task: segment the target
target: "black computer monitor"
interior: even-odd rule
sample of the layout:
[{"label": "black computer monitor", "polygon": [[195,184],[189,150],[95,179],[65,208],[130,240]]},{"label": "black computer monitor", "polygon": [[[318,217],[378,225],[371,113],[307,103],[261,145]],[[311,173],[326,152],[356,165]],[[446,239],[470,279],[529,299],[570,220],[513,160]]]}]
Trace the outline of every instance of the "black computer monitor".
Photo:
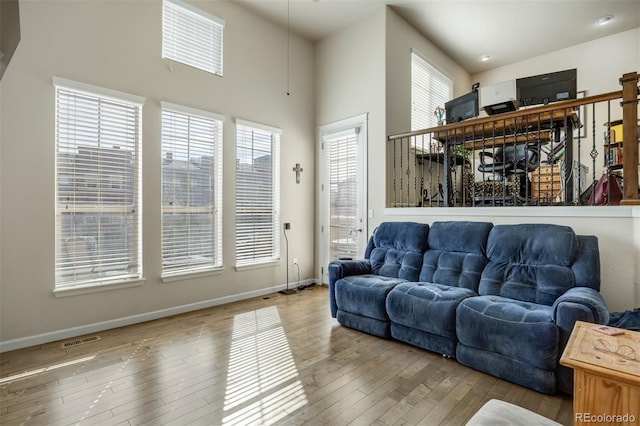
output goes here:
[{"label": "black computer monitor", "polygon": [[570,69],[556,72],[538,75],[524,78],[516,79],[516,89],[517,99],[520,106],[527,106],[541,104],[545,105],[552,102],[567,100],[576,98],[577,86],[577,69]]},{"label": "black computer monitor", "polygon": [[475,117],[479,115],[479,108],[478,91],[475,90],[466,94],[445,103],[446,120],[447,124],[455,123],[470,118]]}]

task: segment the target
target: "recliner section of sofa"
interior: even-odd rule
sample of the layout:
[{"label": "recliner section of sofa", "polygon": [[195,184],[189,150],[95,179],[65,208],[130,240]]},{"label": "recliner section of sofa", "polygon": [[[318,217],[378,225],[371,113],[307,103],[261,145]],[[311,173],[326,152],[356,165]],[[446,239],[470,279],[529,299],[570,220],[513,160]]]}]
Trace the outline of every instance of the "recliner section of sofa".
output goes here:
[{"label": "recliner section of sofa", "polygon": [[332,314],[343,325],[385,338],[391,337],[390,328],[390,320],[385,307],[386,298],[391,289],[402,282],[417,281],[419,276],[423,253],[427,250],[429,225],[425,224],[400,222],[387,222],[380,225],[371,236],[364,259],[359,261],[348,260],[331,262],[329,266],[331,309]]},{"label": "recliner section of sofa", "polygon": [[[541,224],[522,224],[518,225],[498,225],[493,228],[488,240],[487,249],[488,262],[482,274],[477,297],[461,302],[457,314],[458,347],[456,357],[461,363],[544,393],[555,393],[558,362],[564,348],[560,340],[560,328],[556,322],[553,306],[557,299],[571,289],[578,288],[596,298],[600,296],[598,292],[600,281],[599,270],[583,262],[576,262],[583,254],[583,245],[570,227]],[[591,272],[579,271],[577,275],[584,277],[577,283],[575,269],[591,268]],[[586,240],[587,246],[597,244],[597,240]],[[588,247],[592,254],[595,247]],[[605,318],[591,317],[599,321]],[[572,392],[563,386],[563,391]]]},{"label": "recliner section of sofa", "polygon": [[329,266],[330,307],[332,315],[343,325],[385,338],[392,338],[432,351],[456,358],[462,364],[544,393],[572,392],[572,371],[558,364],[576,320],[605,324],[609,321],[606,305],[599,292],[600,274],[598,245],[595,236],[577,236],[570,227],[544,224],[495,225],[485,222],[436,222],[431,225],[408,222],[385,222],[374,230],[363,260],[332,261]]}]

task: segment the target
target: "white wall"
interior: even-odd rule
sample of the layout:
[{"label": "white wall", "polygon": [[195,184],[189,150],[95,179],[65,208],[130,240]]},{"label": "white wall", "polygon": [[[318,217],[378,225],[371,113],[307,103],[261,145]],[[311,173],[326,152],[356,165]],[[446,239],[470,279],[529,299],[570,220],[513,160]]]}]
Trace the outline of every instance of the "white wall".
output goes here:
[{"label": "white wall", "polygon": [[368,112],[371,127],[370,132],[379,135],[384,131],[384,73],[385,7],[380,7],[377,11],[360,21],[316,43],[315,61],[316,67],[316,99],[316,123],[320,126]]},{"label": "white wall", "polygon": [[587,96],[621,90],[618,80],[625,72],[640,71],[640,28],[631,30],[598,39],[536,57],[520,62],[486,71],[472,75],[472,80],[480,82],[482,86],[498,83],[507,80],[573,68],[577,68],[578,90],[587,90]]},{"label": "white wall", "polygon": [[[291,39],[291,96],[286,96],[286,31],[230,2],[192,1],[194,5],[226,20],[223,78],[176,63],[172,65],[161,59],[161,1],[96,1],[86,2],[21,1],[22,40],[0,84],[1,189],[0,340],[6,348],[58,336],[53,332],[94,324],[109,325],[122,318],[139,319],[154,311],[170,312],[172,308],[188,305],[195,307],[273,291],[275,286],[285,285],[285,262],[274,267],[236,272],[234,266],[235,129],[233,119],[237,117],[281,128],[282,222],[290,222],[289,256],[299,258],[301,279],[314,277],[313,216],[307,213],[314,210],[314,69],[313,44],[293,35]],[[144,286],[62,298],[54,297],[54,89],[50,77],[57,76],[146,97],[143,113],[143,262]],[[224,271],[218,275],[167,283],[160,281],[161,262],[160,105],[162,100],[224,114]],[[304,168],[299,185],[295,183],[294,163]],[[297,270],[290,269],[290,282],[297,278]]]}]

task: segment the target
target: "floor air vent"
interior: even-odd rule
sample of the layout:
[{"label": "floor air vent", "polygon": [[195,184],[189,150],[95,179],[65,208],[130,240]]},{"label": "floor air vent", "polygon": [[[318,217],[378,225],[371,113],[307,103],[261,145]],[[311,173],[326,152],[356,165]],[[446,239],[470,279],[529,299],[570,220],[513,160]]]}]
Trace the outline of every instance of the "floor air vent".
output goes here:
[{"label": "floor air vent", "polygon": [[80,339],[76,339],[68,341],[67,341],[61,344],[62,348],[68,348],[90,343],[101,340],[102,339],[98,336],[90,336],[92,337],[88,337]]}]

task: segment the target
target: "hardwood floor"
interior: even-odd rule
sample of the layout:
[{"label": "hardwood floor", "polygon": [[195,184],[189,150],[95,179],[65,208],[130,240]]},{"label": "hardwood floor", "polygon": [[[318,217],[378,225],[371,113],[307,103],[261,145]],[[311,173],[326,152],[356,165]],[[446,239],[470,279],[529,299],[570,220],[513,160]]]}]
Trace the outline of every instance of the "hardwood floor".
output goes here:
[{"label": "hardwood floor", "polygon": [[494,398],[514,403],[564,424],[572,424],[572,404],[569,396],[547,396],[495,378],[463,366],[451,359],[397,342],[378,338],[339,325],[329,316],[328,291],[325,287],[313,287],[290,296],[276,294],[99,333],[101,339],[64,349],[57,342],[0,354],[0,425],[90,425],[163,425],[242,425],[265,424],[302,425],[462,425],[488,400]]}]

